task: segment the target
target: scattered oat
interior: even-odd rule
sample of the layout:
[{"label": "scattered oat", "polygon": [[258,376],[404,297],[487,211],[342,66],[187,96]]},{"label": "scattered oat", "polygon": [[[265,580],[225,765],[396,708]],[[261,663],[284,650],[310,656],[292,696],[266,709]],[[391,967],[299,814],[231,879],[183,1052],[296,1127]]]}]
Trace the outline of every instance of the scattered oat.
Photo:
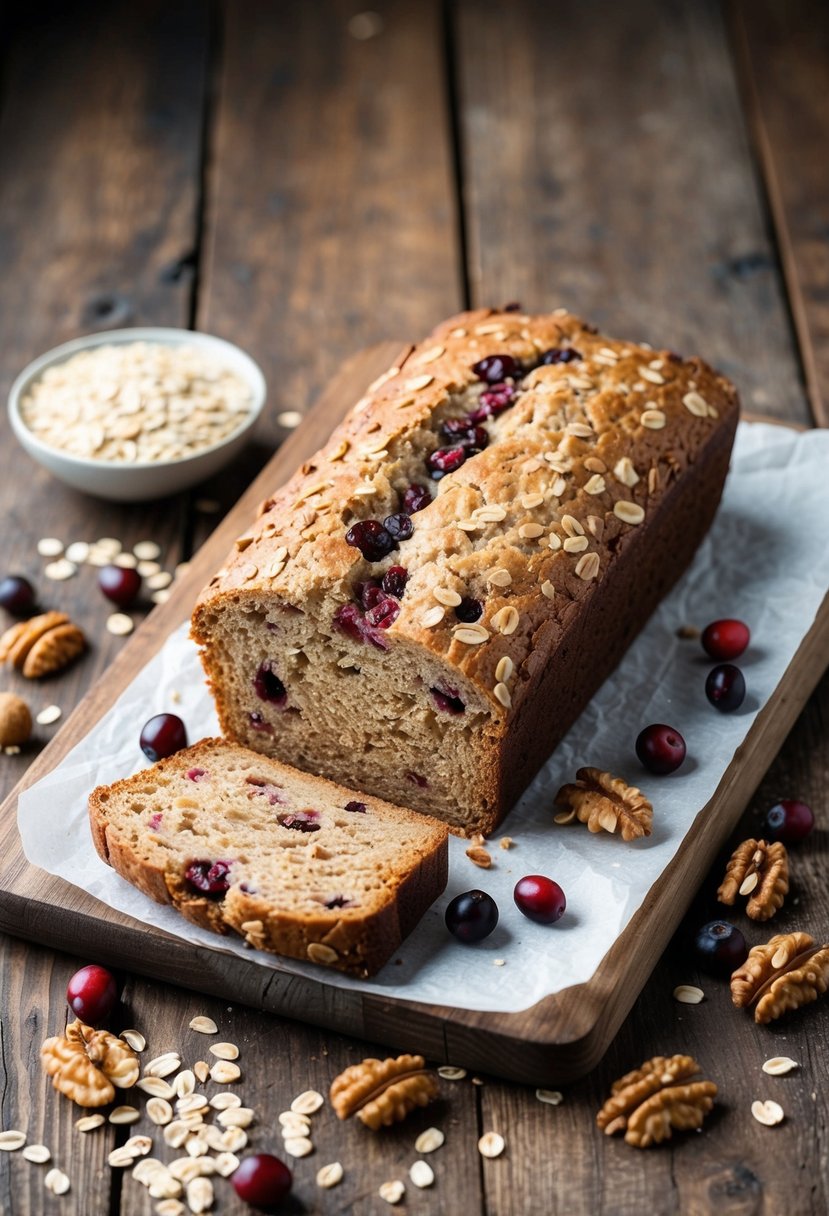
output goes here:
[{"label": "scattered oat", "polygon": [[477,1076],[474,1076],[470,1079],[472,1084],[478,1086],[483,1086],[484,1084],[483,1079]]},{"label": "scattered oat", "polygon": [[493,693],[496,699],[507,709],[511,708],[511,695],[507,686],[503,682],[499,682],[494,686]]},{"label": "scattered oat", "polygon": [[193,1070],[197,1079],[201,1083],[205,1083],[209,1076],[209,1066],[207,1062],[203,1061],[198,1061],[193,1065]]},{"label": "scattered oat", "polygon": [[435,1178],[434,1172],[431,1167],[426,1161],[418,1160],[409,1168],[409,1176],[413,1184],[419,1188],[423,1189],[433,1185]]},{"label": "scattered oat", "polygon": [[305,1157],[313,1152],[313,1142],[307,1137],[299,1137],[295,1138],[286,1138],[283,1143],[284,1151],[290,1156],[297,1158]]},{"label": "scattered oat", "polygon": [[84,564],[87,560],[89,555],[90,547],[87,542],[73,542],[65,549],[65,557],[70,561],[78,565]]},{"label": "scattered oat", "polygon": [[798,1063],[789,1057],[782,1056],[780,1057],[773,1057],[765,1061],[762,1067],[763,1072],[770,1075],[784,1075],[799,1067]]},{"label": "scattered oat", "polygon": [[0,1133],[0,1151],[10,1152],[15,1151],[23,1147],[26,1142],[26,1134],[17,1130],[7,1130]]},{"label": "scattered oat", "polygon": [[228,1042],[221,1042],[211,1046],[209,1050],[211,1054],[222,1060],[236,1060],[239,1056],[239,1048],[235,1044]]},{"label": "scattered oat", "polygon": [[782,1122],[785,1116],[783,1109],[778,1103],[772,1100],[758,1101],[752,1102],[751,1109],[752,1116],[759,1122],[767,1126],[773,1126]]},{"label": "scattered oat", "polygon": [[176,1103],[176,1107],[180,1117],[190,1114],[197,1111],[202,1111],[208,1107],[208,1100],[206,1095],[202,1093],[191,1093],[179,1098]]},{"label": "scattered oat", "polygon": [[99,1127],[105,1123],[105,1116],[99,1112],[94,1114],[85,1116],[78,1119],[75,1124],[76,1129],[83,1133],[89,1132]]},{"label": "scattered oat", "polygon": [[391,1205],[397,1204],[402,1198],[405,1192],[405,1186],[403,1182],[399,1180],[394,1180],[383,1183],[379,1188],[379,1194],[381,1198]]},{"label": "scattered oat", "polygon": [[59,706],[53,704],[46,707],[37,714],[36,721],[39,725],[45,726],[53,724],[59,720],[62,715],[62,711]]},{"label": "scattered oat", "polygon": [[442,1147],[445,1142],[445,1135],[439,1128],[431,1127],[420,1133],[415,1142],[415,1151],[419,1154],[427,1154],[433,1152]]},{"label": "scattered oat", "polygon": [[190,1020],[189,1028],[199,1033],[209,1035],[218,1033],[218,1027],[215,1021],[211,1018],[203,1015],[199,1015]]},{"label": "scattered oat", "polygon": [[161,589],[151,593],[151,600],[154,604],[159,605],[166,603],[170,597],[170,593],[169,589]]},{"label": "scattered oat", "polygon": [[441,604],[446,607],[454,608],[460,605],[462,601],[462,597],[455,591],[447,588],[438,587],[433,590],[433,597]]},{"label": "scattered oat", "polygon": [[[209,1104],[212,1108],[222,1111],[231,1108],[239,1107],[242,1105],[241,1098],[236,1094],[230,1091],[222,1091],[210,1097]],[[292,1119],[300,1117],[292,1115]]]},{"label": "scattered oat", "polygon": [[179,1053],[174,1051],[169,1051],[153,1059],[146,1064],[145,1069],[145,1076],[160,1078],[166,1077],[177,1071],[181,1065],[181,1059]]},{"label": "scattered oat", "polygon": [[184,1069],[177,1074],[172,1083],[173,1089],[178,1098],[183,1098],[193,1094],[196,1083],[196,1078],[194,1072],[189,1069]]},{"label": "scattered oat", "polygon": [[140,1112],[134,1107],[127,1105],[122,1105],[114,1108],[108,1117],[111,1124],[130,1124],[136,1122],[140,1117]]},{"label": "scattered oat", "polygon": [[495,1158],[501,1155],[505,1148],[505,1142],[502,1136],[496,1132],[488,1132],[481,1136],[478,1142],[478,1148],[481,1155],[487,1158]]},{"label": "scattered oat", "polygon": [[239,1080],[241,1076],[241,1071],[238,1065],[229,1061],[219,1060],[210,1070],[210,1076],[217,1084],[229,1084]]},{"label": "scattered oat", "polygon": [[645,517],[644,509],[638,504],[627,500],[618,500],[614,505],[614,514],[623,522],[633,525],[641,523]]},{"label": "scattered oat", "polygon": [[443,620],[445,613],[444,607],[439,606],[433,606],[426,611],[421,618],[421,622],[424,628],[431,628],[437,625]]},{"label": "scattered oat", "polygon": [[40,556],[51,558],[56,558],[63,554],[64,550],[64,545],[59,539],[50,537],[40,539],[37,543],[37,551]]},{"label": "scattered oat", "polygon": [[57,1168],[53,1168],[45,1174],[44,1183],[46,1189],[55,1195],[62,1195],[67,1193],[70,1188],[70,1179],[64,1172]]},{"label": "scattered oat", "polygon": [[223,1177],[228,1177],[239,1167],[239,1160],[233,1153],[225,1151],[218,1153],[214,1160],[215,1169],[218,1174]]},{"label": "scattered oat", "polygon": [[120,1032],[119,1037],[123,1039],[135,1052],[141,1052],[145,1050],[146,1046],[146,1039],[139,1031],[130,1028]]},{"label": "scattered oat", "polygon": [[[163,573],[160,564],[154,561],[144,560],[137,563],[137,570],[140,576],[145,579],[156,578]],[[170,576],[170,581],[172,580],[172,576]]]},{"label": "scattered oat", "polygon": [[150,1075],[143,1077],[136,1082],[136,1088],[152,1096],[167,1099],[171,1098],[175,1096],[175,1091],[172,1085],[162,1078]]},{"label": "scattered oat", "polygon": [[141,564],[131,553],[123,552],[115,556],[114,563],[117,567],[133,569],[138,568],[141,574],[140,567]]},{"label": "scattered oat", "polygon": [[277,421],[278,425],[286,429],[292,429],[298,426],[302,420],[302,414],[298,411],[289,411],[280,412],[277,416]]},{"label": "scattered oat", "polygon": [[[186,1209],[183,1203],[178,1198],[167,1198],[159,1201],[156,1205],[154,1210],[157,1216],[183,1216]],[[132,1175],[135,1176],[134,1170]]]},{"label": "scattered oat", "polygon": [[64,558],[47,564],[44,568],[44,575],[51,580],[56,581],[64,581],[74,576],[77,571],[77,566],[72,562]]},{"label": "scattered oat", "polygon": [[501,958],[497,958],[493,960],[492,965],[498,967],[502,967],[506,965],[506,960]]},{"label": "scattered oat", "polygon": [[107,618],[106,625],[107,631],[116,636],[125,636],[131,633],[134,628],[134,620],[125,613],[113,613]]},{"label": "scattered oat", "polygon": [[317,1091],[309,1090],[298,1095],[291,1103],[290,1109],[294,1114],[310,1115],[319,1110],[324,1105],[324,1099],[322,1094]]},{"label": "scattered oat", "polygon": [[196,1216],[207,1211],[212,1207],[214,1199],[214,1192],[212,1183],[209,1178],[201,1176],[192,1179],[186,1186],[186,1193],[187,1205],[192,1213]]},{"label": "scattered oat", "polygon": [[575,810],[558,812],[553,818],[555,823],[558,825],[566,825],[574,822],[576,815]]},{"label": "scattered oat", "polygon": [[339,1184],[343,1180],[344,1172],[341,1163],[337,1162],[333,1162],[320,1168],[317,1172],[316,1177],[316,1181],[318,1186],[325,1189],[329,1189]]},{"label": "scattered oat", "polygon": [[51,1160],[51,1153],[48,1147],[42,1144],[25,1145],[22,1151],[23,1158],[35,1164],[43,1164]]},{"label": "scattered oat", "polygon": [[467,1076],[467,1070],[460,1067],[444,1065],[445,1066],[439,1066],[437,1070],[438,1074],[442,1079],[450,1081],[459,1081],[463,1079]]},{"label": "scattered oat", "polygon": [[666,424],[666,416],[664,412],[656,408],[649,408],[644,410],[640,416],[640,424],[646,428],[655,430],[664,428]]},{"label": "scattered oat", "polygon": [[563,1098],[562,1092],[540,1088],[535,1091],[535,1096],[540,1102],[556,1106],[562,1102]]},{"label": "scattered oat", "polygon": [[173,577],[170,572],[162,570],[151,574],[147,578],[147,586],[149,590],[154,591],[164,590],[171,584]]},{"label": "scattered oat", "polygon": [[147,1101],[146,1108],[146,1112],[151,1122],[158,1126],[163,1126],[169,1124],[173,1118],[173,1109],[169,1102],[162,1098],[152,1097]]},{"label": "scattered oat", "polygon": [[546,580],[542,583],[541,588],[542,594],[549,599],[553,599],[555,595],[555,590],[552,584],[549,580]]},{"label": "scattered oat", "polygon": [[154,560],[158,559],[161,553],[161,548],[159,544],[154,541],[146,540],[135,544],[132,551],[136,558],[140,560]]},{"label": "scattered oat", "polygon": [[687,1004],[700,1004],[704,999],[704,992],[699,988],[695,986],[682,984],[676,987],[673,992],[674,999],[680,1003]]}]

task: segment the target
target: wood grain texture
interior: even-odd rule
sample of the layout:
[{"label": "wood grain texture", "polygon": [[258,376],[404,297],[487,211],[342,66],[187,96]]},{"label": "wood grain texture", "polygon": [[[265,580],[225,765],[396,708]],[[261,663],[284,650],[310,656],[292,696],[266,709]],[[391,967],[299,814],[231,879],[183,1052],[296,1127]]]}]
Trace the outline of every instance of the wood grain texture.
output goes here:
[{"label": "wood grain texture", "polygon": [[818,425],[829,426],[829,191],[827,187],[826,150],[829,145],[829,8],[818,0],[736,0],[731,6],[732,24],[749,117],[771,209],[812,408]]},{"label": "wood grain texture", "polygon": [[459,0],[457,24],[466,209],[473,304],[489,304],[515,298],[531,311],[564,305],[611,332],[702,355],[737,382],[745,408],[794,420],[808,420],[773,249],[767,235],[719,3],[714,0],[639,0],[621,5],[607,0],[558,7],[554,18],[542,0],[519,0],[507,6],[492,0]]}]

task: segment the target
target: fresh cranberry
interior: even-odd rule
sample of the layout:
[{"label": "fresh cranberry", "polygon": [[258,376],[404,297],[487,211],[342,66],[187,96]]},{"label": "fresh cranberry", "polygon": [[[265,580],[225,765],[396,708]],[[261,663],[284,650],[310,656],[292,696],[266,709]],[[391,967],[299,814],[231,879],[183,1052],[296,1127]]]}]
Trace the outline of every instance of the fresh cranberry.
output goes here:
[{"label": "fresh cranberry", "polygon": [[226,861],[195,860],[189,864],[185,871],[185,878],[192,888],[209,898],[218,899],[222,897],[229,888],[230,884],[228,876],[230,871],[230,863]]},{"label": "fresh cranberry", "polygon": [[465,704],[460,698],[456,689],[450,688],[442,690],[434,686],[430,691],[437,707],[440,710],[455,715],[459,715],[465,713]]},{"label": "fresh cranberry", "polygon": [[465,623],[473,623],[479,619],[483,612],[483,606],[480,601],[472,597],[463,597],[461,602],[455,609],[455,614],[458,619]]},{"label": "fresh cranberry", "polygon": [[720,661],[732,660],[740,656],[746,649],[750,640],[750,630],[743,622],[735,619],[724,619],[713,622],[706,627],[701,636],[702,646],[711,658]]},{"label": "fresh cranberry", "polygon": [[133,604],[140,592],[142,583],[141,577],[136,569],[120,567],[116,565],[108,565],[101,568],[98,575],[98,584],[101,591],[106,598],[120,607],[125,608]]},{"label": "fresh cranberry", "polygon": [[366,804],[363,802],[352,800],[347,803],[344,808],[347,812],[354,813],[366,813]]},{"label": "fresh cranberry", "polygon": [[345,604],[340,607],[334,615],[334,626],[351,639],[363,643],[367,640],[378,649],[387,650],[389,645],[383,638],[382,633],[368,623],[358,607],[353,604]]},{"label": "fresh cranberry", "polygon": [[171,756],[187,746],[187,737],[185,725],[178,716],[170,713],[163,713],[154,716],[145,723],[139,738],[140,747],[147,758],[152,762]]},{"label": "fresh cranberry", "polygon": [[115,978],[111,972],[100,966],[95,964],[82,967],[72,976],[67,987],[66,997],[71,1010],[85,1023],[95,1026],[105,1022],[112,1012],[118,1000],[118,988]]},{"label": "fresh cranberry", "polygon": [[711,704],[721,712],[726,713],[734,712],[742,705],[746,692],[745,680],[740,669],[732,664],[724,663],[713,668],[706,679],[705,688],[706,696]]},{"label": "fresh cranberry", "polygon": [[403,566],[391,566],[383,576],[381,584],[382,591],[399,599],[403,597],[408,576],[408,571]]},{"label": "fresh cranberry", "polygon": [[408,771],[405,775],[407,780],[420,788],[428,788],[429,784],[428,780],[423,776],[413,771]]},{"label": "fresh cranberry", "polygon": [[729,975],[746,961],[748,949],[743,933],[729,921],[719,920],[708,923],[700,928],[695,937],[694,945],[701,965],[715,974]]},{"label": "fresh cranberry", "polygon": [[383,525],[379,521],[370,519],[357,522],[348,530],[345,537],[346,543],[360,551],[365,560],[372,562],[379,561],[389,554],[396,546],[395,540]]},{"label": "fresh cranberry", "polygon": [[383,597],[383,591],[380,582],[374,578],[356,583],[356,589],[357,597],[365,610],[375,606]]},{"label": "fresh cranberry", "polygon": [[514,889],[514,900],[519,910],[528,918],[541,924],[551,924],[560,919],[567,907],[564,893],[559,885],[551,879],[541,875],[528,875],[519,880]]},{"label": "fresh cranberry", "polygon": [[448,905],[445,914],[445,922],[448,930],[460,941],[466,944],[478,942],[489,936],[498,924],[499,915],[497,905],[490,895],[482,891],[475,889],[458,895]]},{"label": "fresh cranberry", "polygon": [[310,811],[300,811],[281,816],[278,821],[282,827],[304,833],[309,833],[321,830],[318,812]]},{"label": "fresh cranberry", "polygon": [[431,494],[427,487],[414,483],[406,491],[403,498],[403,510],[410,515],[416,513],[430,504],[431,500]]},{"label": "fresh cranberry", "polygon": [[382,629],[388,629],[394,622],[400,611],[400,605],[398,601],[390,596],[382,599],[366,613],[366,620],[369,625]]},{"label": "fresh cranberry", "polygon": [[195,767],[188,770],[186,774],[186,778],[196,783],[197,783],[204,779],[208,776],[207,771],[201,768]]},{"label": "fresh cranberry", "polygon": [[383,522],[383,526],[395,541],[399,542],[410,538],[414,531],[414,527],[410,515],[404,512],[389,515]]},{"label": "fresh cranberry", "polygon": [[3,578],[0,582],[0,605],[14,615],[25,615],[34,607],[35,599],[35,593],[32,584],[24,577],[20,575],[10,575]]},{"label": "fresh cranberry", "polygon": [[248,718],[250,725],[254,730],[270,734],[273,734],[273,727],[264,718],[262,714],[257,711],[253,711],[248,714]]},{"label": "fresh cranberry", "polygon": [[266,660],[261,663],[253,680],[253,686],[259,699],[272,704],[281,705],[287,700],[287,694],[284,684],[273,669],[273,664],[271,660]]},{"label": "fresh cranberry", "polygon": [[501,382],[508,378],[515,378],[519,373],[519,366],[516,359],[508,354],[494,354],[486,357],[472,365],[472,370],[478,378],[489,384],[493,385]]},{"label": "fresh cranberry", "polygon": [[469,415],[470,421],[479,422],[501,413],[512,405],[516,396],[516,390],[514,385],[504,383],[494,385],[489,389],[481,393],[478,400],[480,408]]},{"label": "fresh cranberry", "polygon": [[651,724],[642,731],[637,738],[635,748],[637,756],[644,767],[654,774],[665,775],[673,772],[680,767],[686,757],[686,747],[684,739],[674,728],[664,724]]},{"label": "fresh cranberry", "polygon": [[797,843],[812,833],[815,823],[814,813],[808,805],[800,801],[784,799],[770,808],[766,815],[764,833],[770,840]]},{"label": "fresh cranberry", "polygon": [[157,832],[160,830],[163,819],[163,812],[155,812],[150,818],[149,823],[149,827],[151,831]]},{"label": "fresh cranberry", "polygon": [[451,442],[460,443],[463,447],[467,448],[468,454],[474,454],[486,448],[489,442],[489,434],[482,426],[474,425],[469,418],[445,420],[441,428],[442,436]]},{"label": "fresh cranberry", "polygon": [[580,352],[574,348],[570,347],[557,347],[549,349],[542,354],[539,361],[541,365],[550,365],[562,363],[567,363],[581,360],[582,356]]},{"label": "fresh cranberry", "polygon": [[446,475],[455,471],[461,467],[467,458],[467,450],[461,445],[450,447],[440,448],[431,453],[427,459],[427,467],[433,480],[440,480]]},{"label": "fresh cranberry", "polygon": [[231,1180],[237,1195],[245,1202],[264,1213],[276,1213],[291,1190],[292,1182],[292,1174],[289,1168],[274,1155],[259,1153],[244,1158],[232,1175]]}]

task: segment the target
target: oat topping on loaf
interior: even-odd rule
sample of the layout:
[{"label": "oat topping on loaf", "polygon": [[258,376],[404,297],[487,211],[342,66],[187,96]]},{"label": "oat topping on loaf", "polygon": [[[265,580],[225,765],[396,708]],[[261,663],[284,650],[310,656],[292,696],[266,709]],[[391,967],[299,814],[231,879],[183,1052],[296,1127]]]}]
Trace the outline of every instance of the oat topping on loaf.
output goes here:
[{"label": "oat topping on loaf", "polygon": [[120,874],[158,902],[174,904],[188,920],[219,933],[237,932],[252,946],[361,975],[372,974],[390,957],[446,885],[447,831],[443,824],[372,798],[357,798],[349,791],[222,740],[207,740],[129,778],[94,791],[90,799],[90,821],[97,852]]},{"label": "oat topping on loaf", "polygon": [[[544,756],[526,731],[526,716],[551,747],[691,557],[720,496],[737,414],[737,395],[729,382],[700,361],[605,337],[563,310],[548,317],[481,311],[452,319],[375,381],[322,450],[262,507],[260,516],[199,600],[192,624],[217,701],[223,729],[252,746],[442,816],[457,830],[491,829]],[[593,596],[638,551],[642,585],[637,610],[608,628],[576,690],[566,651],[586,638],[569,633],[594,615]],[[683,514],[657,530],[670,538],[670,550],[647,556],[645,536],[663,507]],[[526,734],[506,776],[505,741],[523,717]],[[539,700],[541,678],[551,662],[566,686]],[[550,705],[552,721],[537,720],[541,700]]]}]

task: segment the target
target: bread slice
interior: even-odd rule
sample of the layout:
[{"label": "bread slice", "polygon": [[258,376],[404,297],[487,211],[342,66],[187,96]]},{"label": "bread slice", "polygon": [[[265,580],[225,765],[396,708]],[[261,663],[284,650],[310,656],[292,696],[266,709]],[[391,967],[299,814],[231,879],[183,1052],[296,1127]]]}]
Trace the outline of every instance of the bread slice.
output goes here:
[{"label": "bread slice", "polygon": [[390,957],[446,886],[448,861],[447,828],[435,820],[353,792],[221,739],[207,739],[133,776],[93,791],[88,802],[92,834],[99,856],[127,880],[159,903],[173,904],[189,921],[218,933],[236,932],[255,948],[314,962],[358,976],[373,975]]}]

